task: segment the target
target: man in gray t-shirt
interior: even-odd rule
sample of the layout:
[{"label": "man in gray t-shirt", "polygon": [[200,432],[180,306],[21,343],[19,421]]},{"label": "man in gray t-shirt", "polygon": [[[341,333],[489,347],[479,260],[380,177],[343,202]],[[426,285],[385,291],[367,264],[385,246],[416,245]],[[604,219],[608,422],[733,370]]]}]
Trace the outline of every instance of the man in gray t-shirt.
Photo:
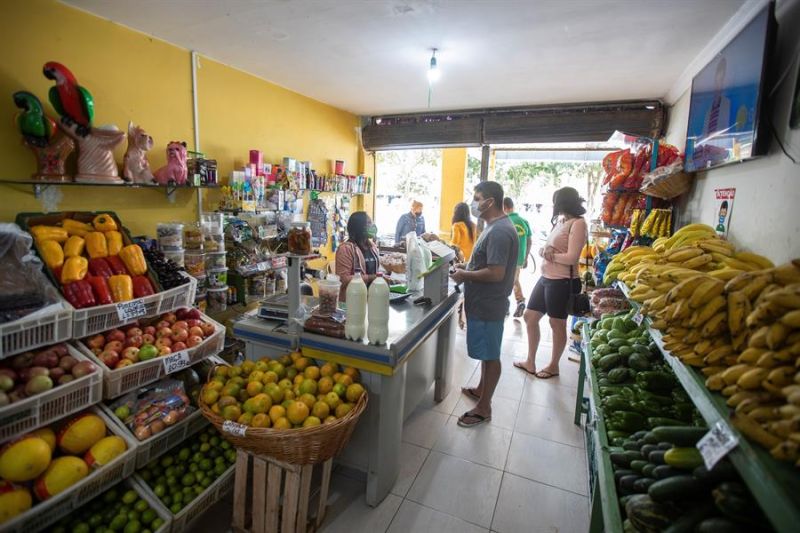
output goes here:
[{"label": "man in gray t-shirt", "polygon": [[481,380],[476,388],[462,388],[463,393],[479,402],[474,409],[466,412],[459,418],[458,424],[463,427],[475,426],[491,419],[491,400],[501,373],[500,355],[508,297],[512,290],[516,268],[519,240],[516,230],[503,211],[503,189],[497,182],[480,182],[475,188],[472,206],[473,215],[482,218],[487,224],[475,245],[469,265],[459,266],[451,276],[455,282],[464,284],[465,312],[467,319],[467,350],[470,357],[481,361]]}]

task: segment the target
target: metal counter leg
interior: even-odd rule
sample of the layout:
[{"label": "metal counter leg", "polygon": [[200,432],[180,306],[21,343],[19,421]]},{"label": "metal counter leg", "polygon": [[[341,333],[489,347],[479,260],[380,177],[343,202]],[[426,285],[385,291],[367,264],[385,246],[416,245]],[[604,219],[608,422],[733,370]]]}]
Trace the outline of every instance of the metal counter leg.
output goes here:
[{"label": "metal counter leg", "polygon": [[435,379],[434,400],[438,402],[443,401],[450,391],[450,387],[452,380],[453,365],[452,365],[456,328],[455,309],[447,319],[443,322],[438,331],[438,337],[436,351],[436,368]]},{"label": "metal counter leg", "polygon": [[366,500],[369,505],[375,507],[388,495],[396,482],[399,472],[399,460],[404,416],[403,409],[405,398],[406,365],[401,365],[392,376],[380,376],[375,374],[375,379],[370,381],[370,403],[369,410],[370,440],[369,461],[366,492]]}]

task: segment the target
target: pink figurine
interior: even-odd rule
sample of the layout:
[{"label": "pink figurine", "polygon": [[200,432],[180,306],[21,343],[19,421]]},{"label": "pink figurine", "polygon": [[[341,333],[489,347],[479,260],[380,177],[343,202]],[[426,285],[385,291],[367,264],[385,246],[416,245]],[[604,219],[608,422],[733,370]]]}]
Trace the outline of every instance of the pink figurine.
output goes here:
[{"label": "pink figurine", "polygon": [[139,184],[152,183],[156,181],[150,169],[146,154],[153,146],[153,139],[141,128],[129,121],[128,130],[128,147],[123,159],[123,177],[126,181]]},{"label": "pink figurine", "polygon": [[187,182],[187,156],[186,143],[174,141],[167,144],[167,164],[156,171],[155,176],[155,181],[161,185],[167,185],[171,183],[178,185],[185,185]]}]

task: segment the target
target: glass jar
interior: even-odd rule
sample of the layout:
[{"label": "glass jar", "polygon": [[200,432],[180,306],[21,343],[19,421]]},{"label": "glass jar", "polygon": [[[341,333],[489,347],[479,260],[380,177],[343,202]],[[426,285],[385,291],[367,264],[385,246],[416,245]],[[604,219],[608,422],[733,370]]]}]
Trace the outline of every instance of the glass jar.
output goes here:
[{"label": "glass jar", "polygon": [[183,241],[185,249],[190,250],[203,250],[203,234],[199,223],[195,222],[193,223],[184,225],[183,234]]},{"label": "glass jar", "polygon": [[288,249],[291,254],[300,255],[310,255],[312,251],[310,223],[306,222],[292,222],[288,235]]}]

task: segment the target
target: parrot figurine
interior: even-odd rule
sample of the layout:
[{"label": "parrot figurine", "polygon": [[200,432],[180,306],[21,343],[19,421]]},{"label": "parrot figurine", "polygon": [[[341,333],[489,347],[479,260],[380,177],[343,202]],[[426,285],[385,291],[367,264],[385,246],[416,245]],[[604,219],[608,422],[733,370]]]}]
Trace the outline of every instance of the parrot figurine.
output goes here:
[{"label": "parrot figurine", "polygon": [[43,68],[43,73],[46,78],[56,81],[56,85],[50,88],[49,99],[54,108],[65,121],[70,121],[77,124],[76,132],[85,137],[89,133],[94,115],[94,104],[92,96],[86,88],[80,86],[71,71],[61,64],[56,62],[47,62]]},{"label": "parrot figurine", "polygon": [[54,137],[57,131],[57,125],[55,121],[44,114],[43,106],[38,98],[32,93],[25,91],[18,91],[13,94],[13,99],[16,106],[23,111],[16,115],[15,120],[16,124],[24,138],[29,144],[41,148],[45,148]]}]

